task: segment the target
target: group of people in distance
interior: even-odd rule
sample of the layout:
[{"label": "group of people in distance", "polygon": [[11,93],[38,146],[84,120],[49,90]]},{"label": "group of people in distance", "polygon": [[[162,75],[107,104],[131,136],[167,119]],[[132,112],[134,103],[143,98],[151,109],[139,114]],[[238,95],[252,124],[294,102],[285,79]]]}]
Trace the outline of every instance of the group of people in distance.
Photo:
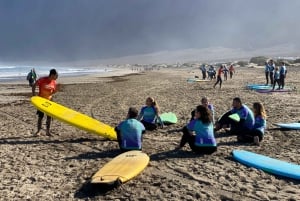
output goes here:
[{"label": "group of people in distance", "polygon": [[233,64],[231,64],[228,70],[226,66],[227,65],[220,65],[220,66],[217,71],[217,80],[215,84],[214,85],[214,89],[218,83],[221,89],[222,86],[222,74],[224,74],[224,80],[227,80],[227,75],[229,71],[230,77],[232,80],[233,75],[235,72],[235,70]]},{"label": "group of people in distance", "polygon": [[274,61],[272,59],[270,60],[265,62],[265,69],[266,85],[270,84],[269,83],[269,79],[270,79],[270,83],[273,87],[273,90],[275,90],[276,83],[278,86],[277,90],[282,89],[284,89],[285,84],[285,80],[287,72],[287,70],[284,62],[282,62],[280,63],[280,67],[276,66],[275,65]]},{"label": "group of people in distance", "polygon": [[[231,111],[226,112],[215,124],[214,117],[214,106],[208,101],[207,97],[203,97],[200,104],[191,113],[191,118],[188,124],[184,126],[181,130],[183,134],[177,149],[181,149],[187,143],[194,152],[204,154],[211,154],[217,150],[217,143],[215,137],[215,132],[221,129],[226,129],[231,135],[236,135],[239,142],[249,142],[258,145],[263,138],[266,125],[266,113],[264,107],[261,103],[257,102],[253,103],[253,111],[243,104],[240,98],[237,97],[233,99]],[[161,119],[159,113],[160,113],[158,104],[152,97],[148,97],[145,104],[139,112],[136,108],[132,107],[129,108],[126,119],[120,122],[115,128],[116,133],[119,146],[122,151],[135,150],[142,150],[142,141],[143,135],[147,130],[152,131],[158,128],[163,128],[164,124]],[[55,82],[58,77],[58,73],[55,69],[51,69],[48,77],[40,77],[32,86],[32,95],[35,95],[36,86],[40,87],[38,95],[49,100],[51,100],[54,93],[60,90],[61,86]],[[37,111],[38,118],[37,129],[37,135],[40,134],[42,126],[42,120],[44,116],[44,112]],[[51,135],[50,131],[51,117],[47,116],[46,123],[46,135]],[[239,120],[237,121],[229,117],[233,114],[239,115]]]}]

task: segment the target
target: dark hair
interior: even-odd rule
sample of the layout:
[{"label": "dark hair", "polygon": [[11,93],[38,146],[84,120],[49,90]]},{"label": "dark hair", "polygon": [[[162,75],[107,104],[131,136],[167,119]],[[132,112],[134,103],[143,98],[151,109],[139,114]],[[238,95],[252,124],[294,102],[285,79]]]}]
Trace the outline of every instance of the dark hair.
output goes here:
[{"label": "dark hair", "polygon": [[242,102],[240,98],[238,97],[236,97],[232,100],[241,104],[242,104]]},{"label": "dark hair", "polygon": [[130,107],[128,111],[128,118],[136,118],[138,115],[138,110],[136,108],[132,107]]},{"label": "dark hair", "polygon": [[200,119],[203,123],[207,124],[212,122],[212,115],[209,109],[206,107],[202,105],[198,105],[196,109],[196,111],[200,113],[200,116],[199,121]]},{"label": "dark hair", "polygon": [[57,75],[58,74],[56,70],[57,69],[51,69],[49,75],[49,76],[53,75]]}]

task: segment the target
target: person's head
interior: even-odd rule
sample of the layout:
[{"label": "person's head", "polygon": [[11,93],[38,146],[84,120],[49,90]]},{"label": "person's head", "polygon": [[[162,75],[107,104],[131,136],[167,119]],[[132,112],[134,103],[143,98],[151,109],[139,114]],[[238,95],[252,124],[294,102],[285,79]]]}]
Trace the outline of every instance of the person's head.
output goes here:
[{"label": "person's head", "polygon": [[138,110],[136,108],[132,107],[130,107],[128,111],[127,118],[137,118],[138,114]]},{"label": "person's head", "polygon": [[208,107],[209,102],[207,97],[202,97],[201,102],[202,105],[206,107]]},{"label": "person's head", "polygon": [[275,71],[279,71],[279,69],[277,65],[275,68]]},{"label": "person's head", "polygon": [[208,108],[202,105],[198,105],[196,108],[195,114],[195,118],[200,120],[204,123],[211,123],[212,121],[212,117],[211,113]]},{"label": "person's head", "polygon": [[281,62],[281,65],[285,65],[285,62]]},{"label": "person's head", "polygon": [[273,64],[273,60],[271,58],[269,62],[272,64]]},{"label": "person's head", "polygon": [[58,74],[56,70],[57,69],[51,69],[49,73],[49,78],[52,80],[56,80],[58,78]]},{"label": "person's head", "polygon": [[156,101],[153,99],[155,98],[149,97],[146,99],[146,105],[149,106],[155,106],[156,105]]},{"label": "person's head", "polygon": [[242,102],[240,98],[239,97],[235,97],[233,100],[232,105],[233,108],[237,109],[241,108],[242,104]]},{"label": "person's head", "polygon": [[255,116],[259,116],[259,115],[263,117],[264,118],[266,118],[266,112],[262,103],[258,102],[254,102],[253,105],[253,111]]}]

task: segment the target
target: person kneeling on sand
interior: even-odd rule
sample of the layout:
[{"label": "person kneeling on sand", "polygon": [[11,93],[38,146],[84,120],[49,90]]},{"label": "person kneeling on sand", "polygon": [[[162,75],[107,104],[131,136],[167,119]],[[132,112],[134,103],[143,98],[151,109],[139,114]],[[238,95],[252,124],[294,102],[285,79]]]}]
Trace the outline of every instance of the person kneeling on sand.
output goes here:
[{"label": "person kneeling on sand", "polygon": [[146,105],[142,107],[139,115],[137,119],[145,126],[146,130],[150,130],[151,131],[157,129],[157,122],[156,124],[157,120],[161,129],[164,126],[159,115],[159,108],[157,102],[152,97],[148,97],[146,100]]},{"label": "person kneeling on sand", "polygon": [[255,102],[253,105],[253,110],[255,118],[255,123],[253,129],[249,131],[244,133],[240,133],[237,137],[237,140],[240,142],[248,142],[252,143],[252,141],[255,145],[259,145],[263,138],[265,129],[266,127],[266,112],[262,103],[258,102]]},{"label": "person kneeling on sand", "polygon": [[[253,112],[244,104],[242,104],[241,98],[237,97],[233,99],[232,106],[233,108],[222,116],[218,121],[216,124],[215,131],[217,131],[222,128],[226,129],[230,128],[230,134],[234,135],[238,135],[241,133],[247,132],[253,129],[255,121]],[[231,114],[236,114],[239,116],[239,120],[237,121],[230,118]]]},{"label": "person kneeling on sand", "polygon": [[120,122],[118,126],[114,129],[117,133],[117,138],[119,146],[122,151],[137,150],[141,150],[142,148],[142,136],[145,132],[145,128],[141,122],[136,119],[138,115],[138,111],[136,108],[130,107],[128,111],[127,117],[125,121]]},{"label": "person kneeling on sand", "polygon": [[196,109],[195,114],[195,118],[191,121],[182,129],[183,133],[179,146],[176,148],[177,150],[182,148],[188,142],[190,147],[194,152],[198,153],[203,154],[211,154],[217,150],[217,145],[216,140],[214,136],[214,133],[212,117],[211,113],[208,108],[202,105],[198,105]]}]

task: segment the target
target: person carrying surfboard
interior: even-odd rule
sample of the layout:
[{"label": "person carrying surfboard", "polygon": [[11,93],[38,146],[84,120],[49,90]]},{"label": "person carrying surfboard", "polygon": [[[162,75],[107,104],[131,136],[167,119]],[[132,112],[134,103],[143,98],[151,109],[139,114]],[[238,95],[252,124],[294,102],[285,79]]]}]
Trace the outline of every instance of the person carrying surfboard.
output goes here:
[{"label": "person carrying surfboard", "polygon": [[115,129],[117,136],[118,143],[121,150],[122,151],[137,150],[141,150],[142,148],[142,136],[145,132],[145,128],[143,124],[139,121],[136,119],[138,115],[138,111],[135,107],[130,107],[128,111],[126,120],[123,121],[119,123],[119,124]]},{"label": "person carrying surfboard", "polygon": [[161,129],[164,125],[159,115],[159,108],[157,102],[152,97],[148,97],[146,100],[146,105],[142,107],[139,115],[137,119],[145,126],[146,130],[150,130],[151,131],[157,129],[157,123],[156,125],[157,119]]},{"label": "person carrying surfboard", "polygon": [[[46,99],[51,100],[54,93],[55,93],[60,89],[60,85],[56,83],[56,79],[58,78],[58,74],[56,70],[57,69],[51,69],[49,73],[49,76],[40,78],[33,84],[32,89],[32,96],[35,96],[36,94],[36,87],[37,85],[39,89],[38,96],[42,97]],[[42,127],[42,120],[44,116],[44,113],[38,110],[37,113],[38,117],[37,128],[36,136],[39,135]],[[46,123],[46,135],[51,136],[50,130],[51,118],[50,116],[47,116]]]},{"label": "person carrying surfboard", "polygon": [[[218,120],[216,124],[215,131],[217,131],[224,127],[226,129],[230,128],[230,129],[229,133],[233,135],[238,135],[243,132],[246,132],[253,129],[255,121],[254,119],[254,115],[251,109],[249,109],[246,105],[242,103],[241,99],[239,97],[235,97],[232,102],[232,109],[222,115],[222,117]],[[229,117],[233,114],[237,114],[239,118],[237,119],[233,119]]]},{"label": "person carrying surfboard", "polygon": [[190,147],[194,152],[202,154],[211,154],[217,150],[217,145],[216,140],[214,136],[214,131],[212,117],[211,113],[208,108],[202,105],[200,105],[196,107],[195,116],[195,118],[191,121],[182,129],[183,135],[181,139],[180,143],[178,147],[176,147],[176,150],[182,149],[186,143],[188,143]]},{"label": "person carrying surfboard", "polygon": [[254,102],[256,103],[253,103],[253,111],[255,118],[255,123],[253,129],[252,129],[247,132],[240,133],[237,137],[237,140],[240,142],[248,142],[256,144],[254,145],[259,145],[263,138],[265,129],[266,127],[266,116],[267,118],[266,112],[262,103],[258,102]]}]

